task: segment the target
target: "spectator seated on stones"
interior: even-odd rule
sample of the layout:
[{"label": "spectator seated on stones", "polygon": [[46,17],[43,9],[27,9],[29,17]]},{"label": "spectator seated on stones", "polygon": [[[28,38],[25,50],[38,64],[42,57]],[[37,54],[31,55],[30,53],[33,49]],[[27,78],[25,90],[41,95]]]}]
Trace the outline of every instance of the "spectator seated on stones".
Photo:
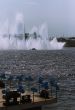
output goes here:
[{"label": "spectator seated on stones", "polygon": [[23,95],[21,98],[20,103],[24,103],[22,104],[27,103],[31,103],[31,96],[29,95]]},{"label": "spectator seated on stones", "polygon": [[5,88],[5,83],[4,85],[3,81],[0,80],[0,88]]},{"label": "spectator seated on stones", "polygon": [[20,94],[16,91],[8,91],[10,92],[6,92],[6,94],[2,97],[5,99],[5,103],[4,101],[3,105],[7,106],[19,104],[19,102],[17,100],[18,97],[20,97]]},{"label": "spectator seated on stones", "polygon": [[47,90],[42,90],[40,93],[40,97],[45,98],[49,98],[49,91]]}]

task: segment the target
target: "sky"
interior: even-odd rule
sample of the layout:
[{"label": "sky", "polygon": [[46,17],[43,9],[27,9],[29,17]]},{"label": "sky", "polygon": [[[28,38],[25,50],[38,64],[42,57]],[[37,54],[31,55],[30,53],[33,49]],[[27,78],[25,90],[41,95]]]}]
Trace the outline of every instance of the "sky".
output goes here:
[{"label": "sky", "polygon": [[60,36],[75,36],[75,0],[0,0],[0,22],[2,22],[2,23],[7,19],[9,20],[10,24],[14,22],[15,17],[17,13],[22,13],[24,16],[25,27],[27,32],[30,31],[33,26],[35,26],[39,27],[41,24],[46,23],[48,26],[48,30],[50,35],[53,36],[55,35]]}]

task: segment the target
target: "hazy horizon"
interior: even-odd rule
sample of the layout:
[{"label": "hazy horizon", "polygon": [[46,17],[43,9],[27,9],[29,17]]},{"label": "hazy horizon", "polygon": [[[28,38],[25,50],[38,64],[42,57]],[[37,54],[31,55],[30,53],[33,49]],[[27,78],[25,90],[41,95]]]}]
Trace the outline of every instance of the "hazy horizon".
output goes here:
[{"label": "hazy horizon", "polygon": [[75,36],[75,12],[74,14],[75,10],[75,0],[0,0],[0,22],[1,26],[3,22],[4,23],[8,18],[8,20],[11,27],[11,24],[13,24],[15,17],[17,13],[22,13],[24,15],[24,19],[26,30],[27,32],[31,30],[33,28],[31,27],[37,26],[37,27],[44,23],[46,23],[48,26],[49,30],[48,30],[50,35],[53,36],[51,35],[59,36],[57,35],[61,36],[62,35],[67,36]]}]

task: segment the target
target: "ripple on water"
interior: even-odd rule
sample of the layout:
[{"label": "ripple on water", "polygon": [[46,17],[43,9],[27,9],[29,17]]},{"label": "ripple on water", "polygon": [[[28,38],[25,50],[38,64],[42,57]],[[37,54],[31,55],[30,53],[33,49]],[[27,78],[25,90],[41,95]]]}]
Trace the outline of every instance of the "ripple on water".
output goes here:
[{"label": "ripple on water", "polygon": [[72,49],[61,50],[41,51],[23,51],[0,51],[0,73],[2,73],[9,72],[9,71],[13,74],[22,73],[27,74],[31,73],[32,75],[41,74],[51,74],[57,76],[59,80],[60,86],[60,91],[58,95],[58,102],[55,104],[54,104],[47,106],[44,107],[43,110],[71,110],[75,110],[75,49],[73,48],[74,49],[70,48]]}]

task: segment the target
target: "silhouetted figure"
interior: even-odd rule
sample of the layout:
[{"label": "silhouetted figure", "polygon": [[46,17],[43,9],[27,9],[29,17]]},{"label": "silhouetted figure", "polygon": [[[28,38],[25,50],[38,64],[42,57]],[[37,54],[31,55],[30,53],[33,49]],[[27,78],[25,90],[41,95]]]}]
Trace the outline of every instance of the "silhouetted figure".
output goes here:
[{"label": "silhouetted figure", "polygon": [[0,88],[5,88],[5,84],[2,82],[4,81],[0,81]]},{"label": "silhouetted figure", "polygon": [[6,90],[6,94],[2,97],[6,100],[5,101],[3,104],[6,106],[19,104],[19,102],[17,100],[18,97],[20,97],[20,93],[19,93],[16,91],[11,91],[7,92]]},{"label": "silhouetted figure", "polygon": [[31,99],[30,95],[26,95],[22,96],[22,97],[20,101],[20,103],[24,104],[25,103],[31,103]]},{"label": "silhouetted figure", "polygon": [[45,98],[49,98],[49,91],[47,90],[42,90],[40,93],[40,97]]}]

